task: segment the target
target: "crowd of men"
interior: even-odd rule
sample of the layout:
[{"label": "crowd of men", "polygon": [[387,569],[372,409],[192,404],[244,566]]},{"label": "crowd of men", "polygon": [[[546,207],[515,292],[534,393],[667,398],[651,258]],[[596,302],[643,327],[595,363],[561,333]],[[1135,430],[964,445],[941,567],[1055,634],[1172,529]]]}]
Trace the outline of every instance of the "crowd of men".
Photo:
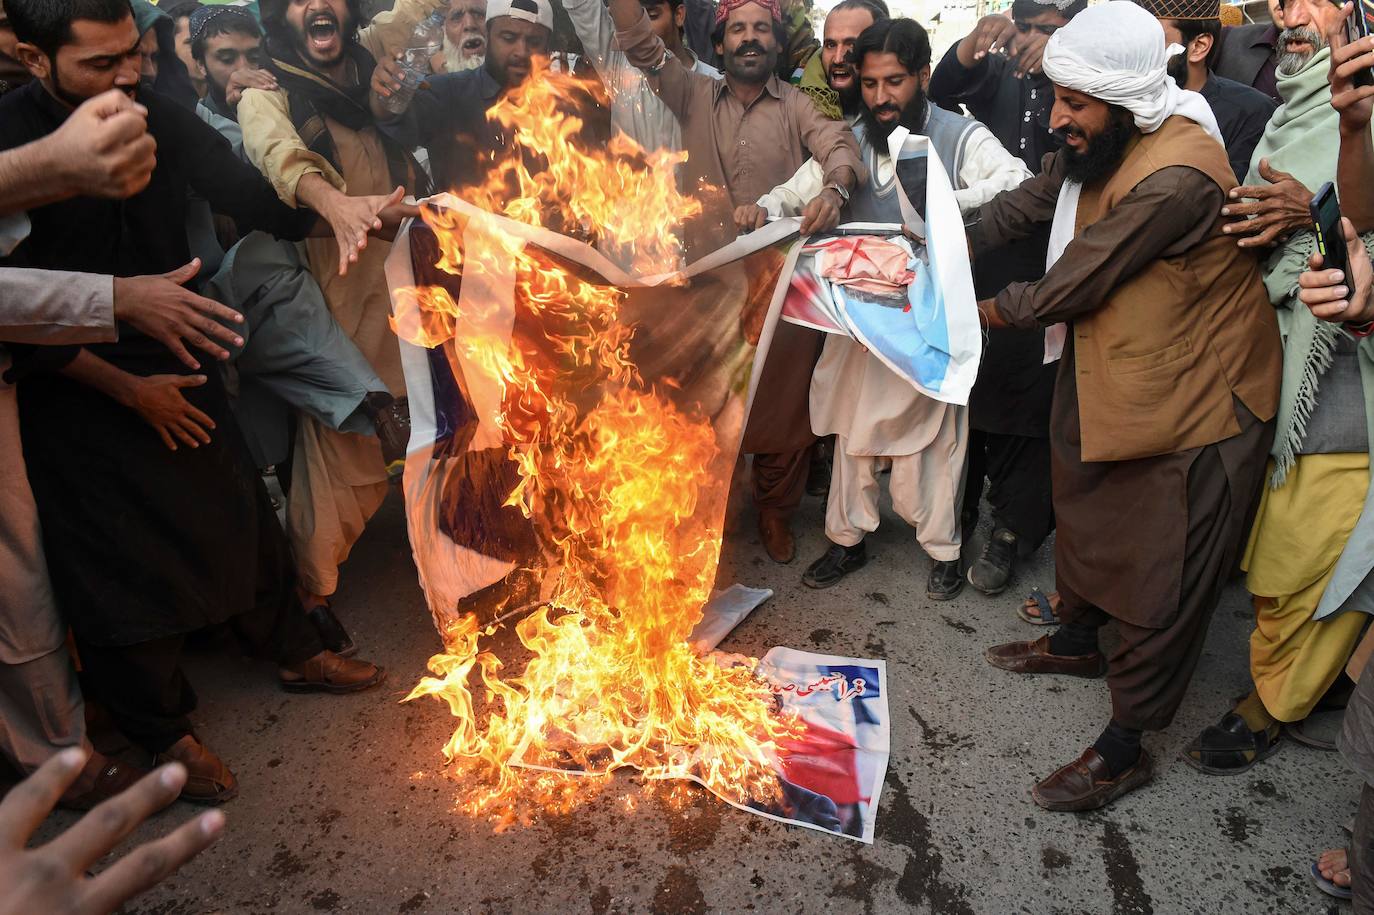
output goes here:
[{"label": "crowd of men", "polygon": [[[238,793],[234,774],[190,725],[197,698],[181,662],[187,638],[214,627],[275,664],[284,690],[350,694],[383,682],[332,610],[341,565],[384,500],[406,445],[409,414],[382,264],[413,197],[479,185],[512,141],[487,112],[556,57],[564,70],[600,84],[604,119],[585,118],[588,144],[620,131],[644,148],[685,151],[680,187],[711,190],[681,232],[689,262],[780,216],[800,216],[803,235],[852,221],[901,224],[927,178],[887,143],[898,127],[929,141],[948,177],[966,227],[986,347],[968,406],[923,396],[857,341],[779,322],[743,439],[760,543],[776,563],[794,562],[796,511],[805,494],[824,495],[827,550],[799,573],[804,586],[825,589],[863,569],[884,478],[895,510],[929,558],[927,597],[1004,593],[1021,562],[1054,535],[1055,585],[1007,608],[1050,635],[988,648],[988,663],[1009,673],[1106,678],[1112,715],[1081,755],[1034,786],[1035,803],[1059,812],[1098,809],[1154,778],[1142,734],[1167,728],[1183,701],[1221,591],[1242,569],[1256,611],[1246,694],[1188,745],[1183,760],[1206,774],[1242,773],[1293,740],[1322,744],[1310,721],[1319,710],[1346,707],[1339,748],[1366,783],[1351,843],[1312,864],[1319,885],[1374,911],[1374,676],[1363,677],[1374,601],[1374,491],[1369,484],[1374,415],[1374,284],[1365,242],[1374,240],[1373,38],[1350,38],[1348,2],[1271,0],[1272,23],[1225,27],[1219,0],[1015,0],[934,59],[927,30],[875,0],[839,0],[814,38],[805,0],[402,0],[370,17],[359,0],[261,0],[257,7],[172,0],[4,0],[0,21],[0,493],[0,752],[21,775],[44,769],[53,801],[78,810],[125,796],[153,763],[184,766],[183,800],[218,805]],[[1328,181],[1339,193],[1349,270],[1323,268],[1309,205]],[[438,13],[445,37],[416,90],[400,63],[417,25]],[[108,757],[90,746],[86,704],[143,755]],[[993,523],[980,550],[967,548],[984,505]],[[284,523],[262,477],[271,468],[284,491]],[[1114,620],[1120,640],[1104,655],[1097,633]]]}]

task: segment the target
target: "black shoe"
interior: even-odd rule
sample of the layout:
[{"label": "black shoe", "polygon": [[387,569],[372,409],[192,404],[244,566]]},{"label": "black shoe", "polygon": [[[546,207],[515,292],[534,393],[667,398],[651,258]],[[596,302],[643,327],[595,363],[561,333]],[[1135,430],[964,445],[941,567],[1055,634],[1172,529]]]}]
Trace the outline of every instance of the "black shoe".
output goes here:
[{"label": "black shoe", "polygon": [[941,601],[953,599],[961,590],[965,580],[960,573],[960,563],[957,559],[949,561],[935,561],[930,572],[927,585],[927,598],[934,600]]},{"label": "black shoe", "polygon": [[314,626],[325,648],[330,651],[343,657],[350,657],[357,653],[357,647],[332,610],[328,603],[320,603],[304,611],[306,616]]},{"label": "black shoe", "polygon": [[867,561],[866,550],[863,540],[851,548],[832,543],[824,555],[809,566],[802,578],[803,584],[811,588],[820,589],[827,588],[837,583],[846,575],[863,567]]},{"label": "black shoe", "polygon": [[1017,551],[1018,538],[1013,532],[1005,528],[997,527],[992,533],[984,547],[981,557],[968,570],[967,579],[970,584],[982,593],[989,595],[1000,594],[1007,586],[1014,568]]},{"label": "black shoe", "polygon": [[369,392],[364,398],[362,409],[372,419],[382,446],[383,459],[389,470],[394,465],[403,464],[407,453],[410,431],[410,419],[407,398],[396,399],[386,392]]}]

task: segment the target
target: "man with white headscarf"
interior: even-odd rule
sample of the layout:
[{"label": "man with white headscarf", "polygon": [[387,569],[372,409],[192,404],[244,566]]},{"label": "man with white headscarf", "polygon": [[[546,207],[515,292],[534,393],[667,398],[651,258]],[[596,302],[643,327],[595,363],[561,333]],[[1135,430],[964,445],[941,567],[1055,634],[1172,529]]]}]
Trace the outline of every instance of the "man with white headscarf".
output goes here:
[{"label": "man with white headscarf", "polygon": [[[1143,731],[1167,727],[1182,699],[1201,649],[1208,621],[1236,559],[1274,428],[1280,366],[1279,336],[1254,257],[1223,236],[1219,207],[1236,182],[1207,102],[1167,78],[1164,36],[1156,20],[1133,3],[1116,1],[1087,9],[1048,41],[1043,66],[1057,93],[1051,123],[1066,141],[1042,174],[984,206],[970,231],[974,254],[1052,224],[1048,271],[1040,282],[1013,284],[981,306],[991,326],[1063,326],[1046,337],[1063,348],[1051,420],[1053,499],[1057,522],[1056,567],[1064,625],[1051,636],[989,648],[988,662],[1012,672],[1107,677],[1112,696],[1112,720],[1090,749],[1036,786],[1033,799],[1048,810],[1084,810],[1098,808],[1152,779],[1153,763],[1139,743]],[[1111,619],[1117,621],[1121,643],[1108,659],[1098,648],[1098,628]]]}]

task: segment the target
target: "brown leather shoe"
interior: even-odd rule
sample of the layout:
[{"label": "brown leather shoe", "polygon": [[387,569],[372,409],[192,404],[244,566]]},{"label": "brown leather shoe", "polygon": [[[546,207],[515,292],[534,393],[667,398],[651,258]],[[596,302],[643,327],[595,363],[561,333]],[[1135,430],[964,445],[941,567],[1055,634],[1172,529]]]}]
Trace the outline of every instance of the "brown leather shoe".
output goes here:
[{"label": "brown leather shoe", "polygon": [[1112,778],[1106,763],[1094,748],[1089,747],[1077,760],[1063,767],[1034,787],[1032,796],[1036,804],[1047,810],[1069,812],[1084,811],[1098,809],[1152,780],[1154,772],[1152,757],[1142,748],[1139,759],[1133,766]]},{"label": "brown leather shoe", "polygon": [[324,651],[295,666],[279,668],[279,679],[284,690],[295,692],[325,692],[339,694],[355,692],[368,689],[382,683],[386,677],[385,669],[366,661],[344,658],[330,651]]},{"label": "brown leather shoe", "polygon": [[155,765],[161,765],[175,761],[184,764],[189,775],[180,795],[180,799],[193,803],[209,805],[221,804],[238,796],[237,779],[219,757],[206,747],[193,735],[187,734],[167,750],[155,757]]},{"label": "brown leather shoe", "polygon": [[779,516],[771,515],[761,515],[759,519],[759,533],[764,547],[771,560],[781,564],[791,563],[795,556],[795,541],[787,520]]},{"label": "brown leather shoe", "polygon": [[1099,678],[1106,672],[1106,659],[1101,652],[1078,656],[1058,656],[1049,652],[1049,636],[1043,636],[1036,640],[1007,643],[990,648],[985,651],[985,658],[993,666],[1016,673],[1038,673],[1059,674],[1087,678]]},{"label": "brown leather shoe", "polygon": [[109,757],[93,749],[78,779],[59,799],[58,806],[71,810],[84,811],[124,791],[148,772],[144,769]]}]

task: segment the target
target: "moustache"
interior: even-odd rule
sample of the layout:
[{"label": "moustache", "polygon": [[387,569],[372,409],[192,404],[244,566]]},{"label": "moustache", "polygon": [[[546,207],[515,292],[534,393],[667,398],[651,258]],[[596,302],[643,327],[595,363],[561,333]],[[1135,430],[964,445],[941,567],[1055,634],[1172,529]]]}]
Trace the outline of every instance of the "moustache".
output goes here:
[{"label": "moustache", "polygon": [[766,51],[761,42],[754,40],[750,40],[744,42],[735,49],[733,53],[734,56],[740,56],[751,51],[765,56]]},{"label": "moustache", "polygon": [[1324,40],[1321,33],[1310,27],[1297,27],[1282,30],[1279,44],[1286,44],[1289,40],[1294,40],[1307,43],[1319,48],[1324,46]]},{"label": "moustache", "polygon": [[870,110],[875,117],[888,113],[896,115],[901,115],[901,109],[896,105],[892,103],[884,103]]}]

